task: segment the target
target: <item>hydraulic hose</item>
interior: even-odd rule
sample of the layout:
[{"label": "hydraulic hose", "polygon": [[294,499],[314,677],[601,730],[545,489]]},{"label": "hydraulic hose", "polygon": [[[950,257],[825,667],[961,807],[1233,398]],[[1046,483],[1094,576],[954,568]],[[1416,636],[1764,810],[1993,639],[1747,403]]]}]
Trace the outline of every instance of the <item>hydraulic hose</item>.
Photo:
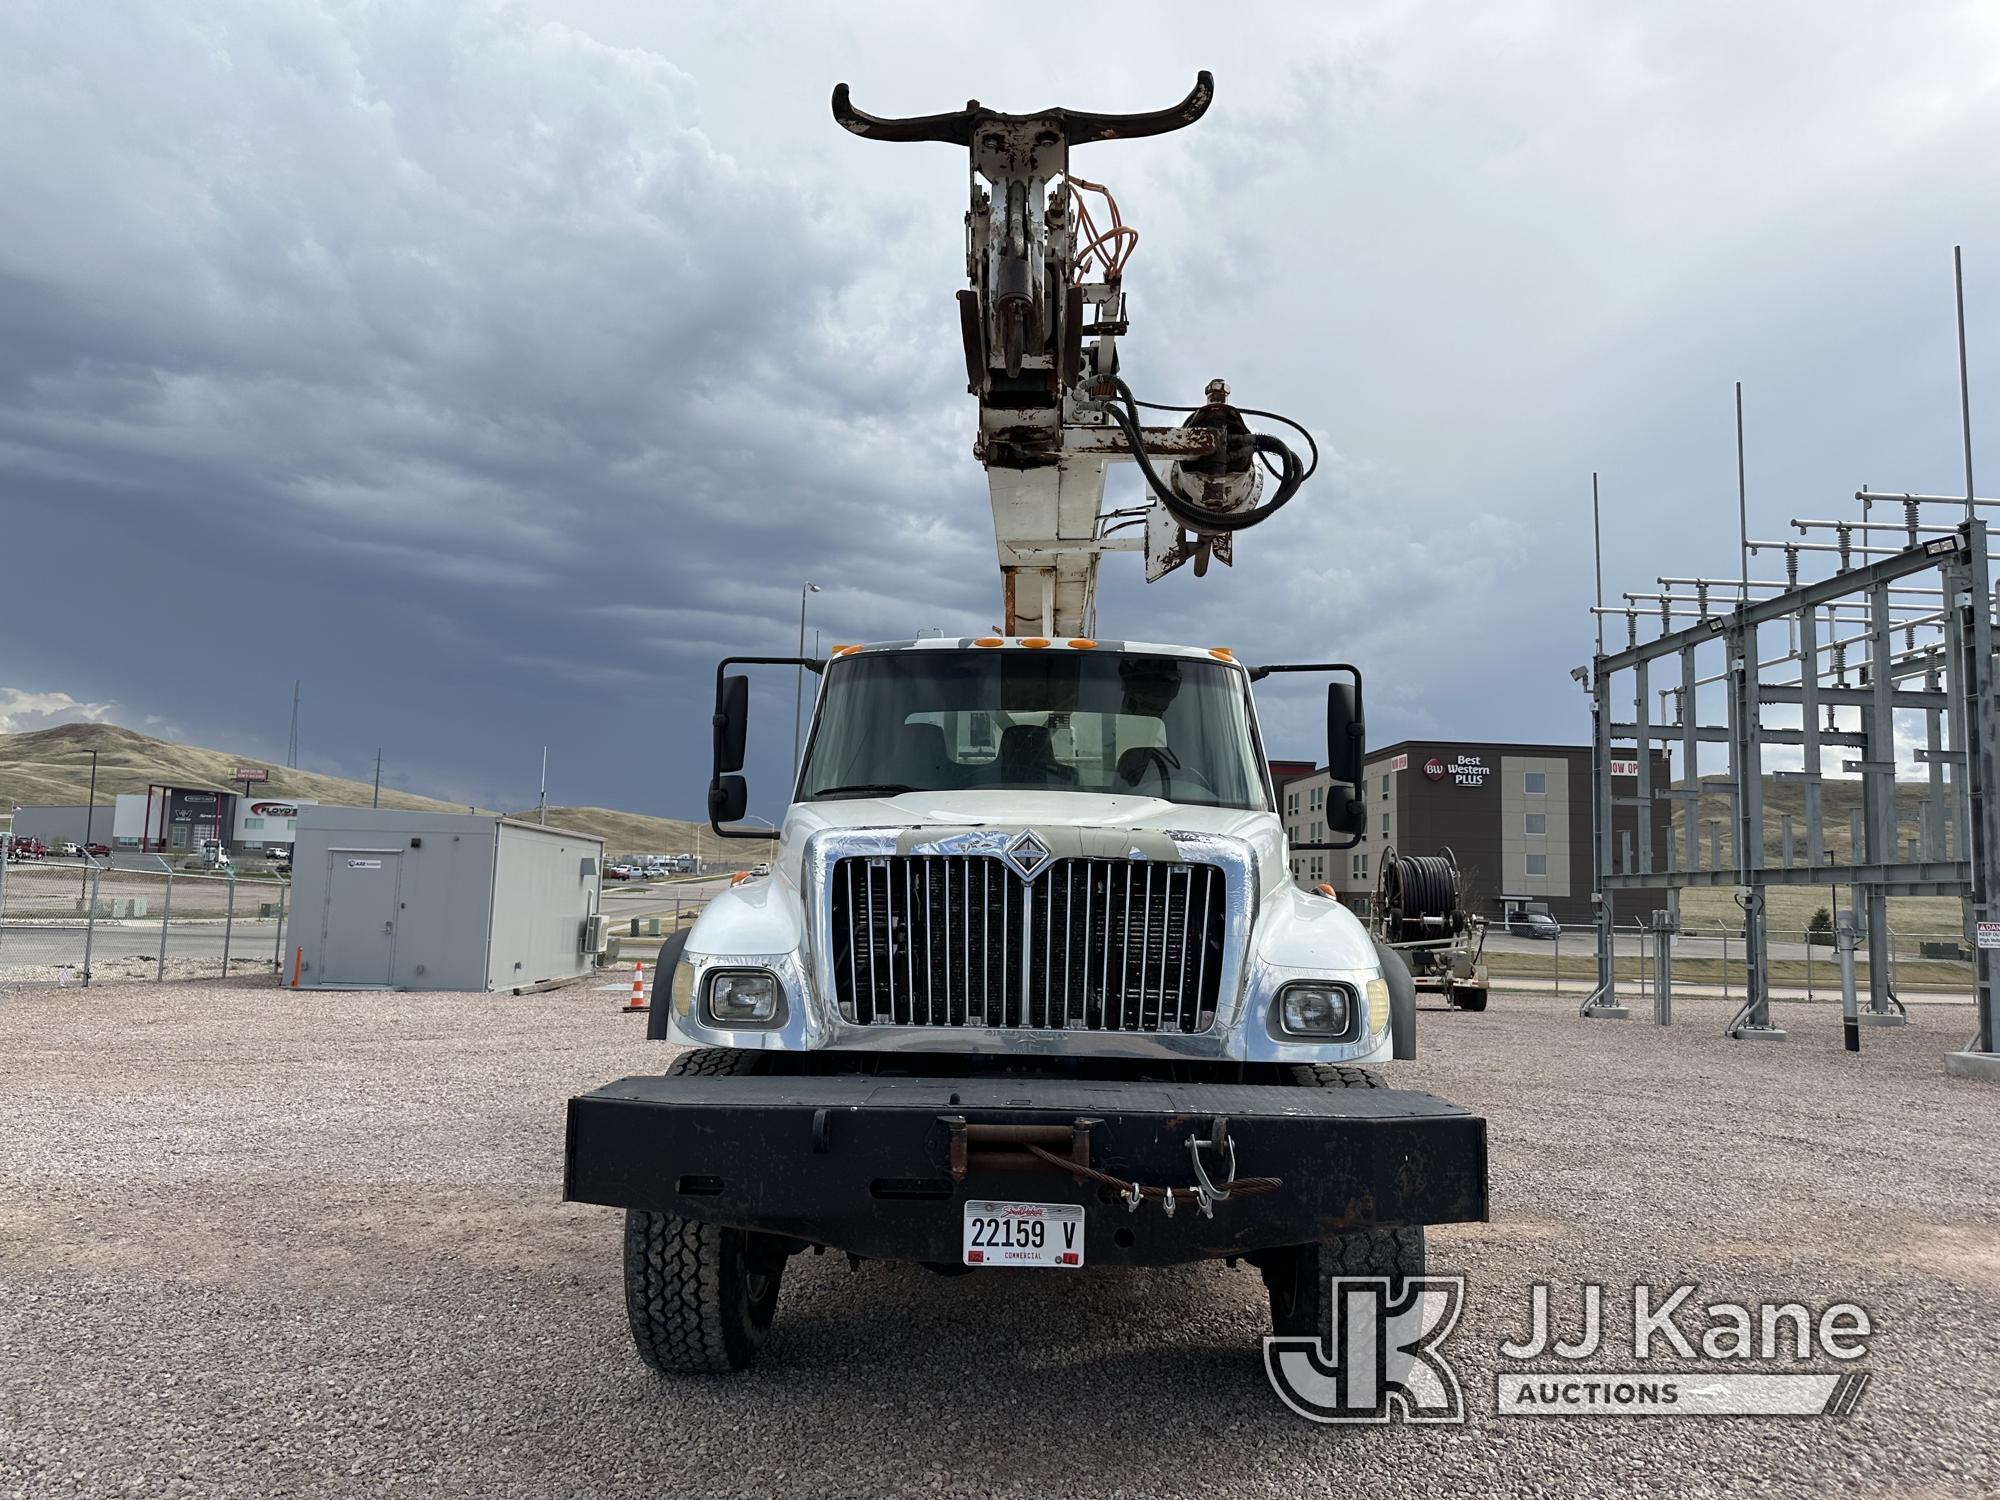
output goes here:
[{"label": "hydraulic hose", "polygon": [[1257,455],[1277,458],[1280,485],[1271,500],[1248,511],[1227,513],[1207,510],[1186,500],[1161,478],[1145,450],[1135,397],[1123,380],[1114,378],[1113,384],[1117,399],[1106,404],[1106,411],[1120,429],[1132,451],[1133,457],[1153,494],[1174,519],[1187,529],[1199,532],[1235,532],[1248,529],[1269,518],[1292,499],[1310,472],[1284,440],[1268,434],[1251,434],[1249,441]]}]

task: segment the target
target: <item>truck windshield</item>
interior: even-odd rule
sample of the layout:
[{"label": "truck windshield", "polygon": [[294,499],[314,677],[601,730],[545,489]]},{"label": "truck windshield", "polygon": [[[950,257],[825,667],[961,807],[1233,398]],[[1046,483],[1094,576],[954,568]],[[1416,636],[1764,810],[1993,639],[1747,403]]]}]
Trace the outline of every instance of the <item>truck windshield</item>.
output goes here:
[{"label": "truck windshield", "polygon": [[1046,790],[1156,797],[1181,803],[1261,810],[1266,801],[1249,728],[1246,687],[1240,672],[1217,663],[1161,655],[980,649],[861,654],[832,662],[800,775],[801,801],[891,795],[907,791]]}]

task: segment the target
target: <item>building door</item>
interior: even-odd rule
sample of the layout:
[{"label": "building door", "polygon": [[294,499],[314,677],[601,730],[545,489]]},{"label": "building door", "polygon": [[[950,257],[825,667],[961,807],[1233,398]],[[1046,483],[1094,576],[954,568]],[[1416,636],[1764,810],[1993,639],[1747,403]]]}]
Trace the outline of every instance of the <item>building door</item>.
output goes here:
[{"label": "building door", "polygon": [[319,983],[328,986],[387,987],[392,981],[400,869],[398,851],[348,851],[331,851],[328,862]]}]

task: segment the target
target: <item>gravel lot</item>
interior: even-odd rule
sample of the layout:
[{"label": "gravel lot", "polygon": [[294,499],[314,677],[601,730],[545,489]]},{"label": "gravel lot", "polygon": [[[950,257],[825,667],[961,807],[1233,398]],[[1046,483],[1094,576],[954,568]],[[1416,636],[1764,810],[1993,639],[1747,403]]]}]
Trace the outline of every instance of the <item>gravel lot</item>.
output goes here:
[{"label": "gravel lot", "polygon": [[[617,1215],[558,1201],[562,1100],[609,1078],[663,1065],[611,993],[586,986],[532,997],[295,994],[243,983],[0,991],[0,995],[0,1495],[1274,1494],[1991,1494],[2000,1483],[2000,1174],[1993,1169],[2000,1092],[1942,1074],[1941,1057],[1971,1029],[1969,1009],[1927,1006],[1911,1029],[1868,1034],[1859,1059],[1840,1052],[1837,1008],[1783,1007],[1790,1045],[1728,1044],[1723,1001],[1683,1001],[1676,1030],[1574,1020],[1570,1000],[1503,998],[1487,1014],[1424,1013],[1425,1062],[1395,1072],[1488,1114],[1496,1223],[1433,1231],[1432,1268],[1471,1277],[1468,1312],[1451,1344],[1474,1414],[1465,1429],[1324,1429],[1289,1416],[1266,1388],[1256,1355],[1267,1314],[1253,1271],[996,1273],[953,1280],[828,1257],[793,1260],[765,1365],[735,1380],[663,1386],[632,1356],[622,1318]],[[1698,1281],[1714,1297],[1861,1301],[1875,1316],[1871,1389],[1852,1420],[1497,1419],[1489,1414],[1498,1340],[1524,1331],[1529,1283]],[[1629,1361],[1629,1333],[1613,1324],[1600,1366]]]}]

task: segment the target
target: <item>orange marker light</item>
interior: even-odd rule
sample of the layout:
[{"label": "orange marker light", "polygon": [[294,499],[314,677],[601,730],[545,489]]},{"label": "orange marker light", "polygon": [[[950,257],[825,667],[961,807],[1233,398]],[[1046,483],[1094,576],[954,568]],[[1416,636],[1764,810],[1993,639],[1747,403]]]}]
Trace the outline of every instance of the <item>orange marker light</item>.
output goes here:
[{"label": "orange marker light", "polygon": [[1094,649],[1098,643],[1094,640],[1085,638],[1072,638],[1066,643],[1071,649],[1085,650]]},{"label": "orange marker light", "polygon": [[1335,890],[1329,883],[1322,883],[1315,887],[1318,893],[1329,898],[1338,899]]},{"label": "orange marker light", "polygon": [[1049,647],[1050,641],[1046,638],[1033,637],[1022,639],[1020,643],[1023,647],[1030,649],[1043,649]]},{"label": "orange marker light", "polygon": [[1214,658],[1226,662],[1235,660],[1231,648],[1217,647],[1209,650],[1209,654]]},{"label": "orange marker light", "polygon": [[859,652],[863,647],[859,644],[843,644],[834,646],[831,651],[832,657],[839,658]]},{"label": "orange marker light", "polygon": [[999,637],[982,637],[974,640],[973,644],[978,647],[987,648],[998,648],[1004,644],[1003,639]]}]

